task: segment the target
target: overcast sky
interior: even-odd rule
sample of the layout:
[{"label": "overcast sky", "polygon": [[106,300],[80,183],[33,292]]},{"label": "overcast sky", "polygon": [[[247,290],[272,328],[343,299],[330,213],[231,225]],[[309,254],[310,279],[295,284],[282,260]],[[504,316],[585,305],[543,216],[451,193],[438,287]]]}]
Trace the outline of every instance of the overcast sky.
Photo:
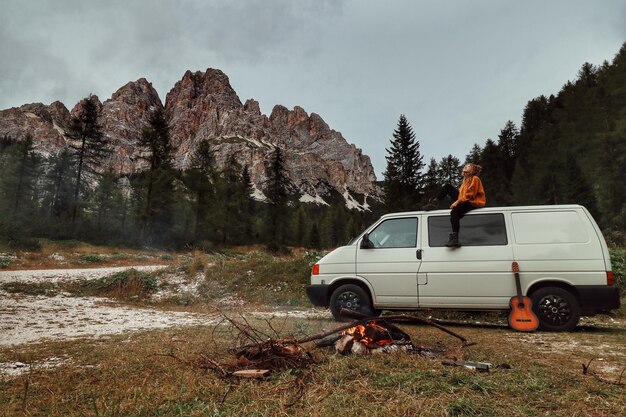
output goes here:
[{"label": "overcast sky", "polygon": [[242,102],[251,97],[259,101],[262,111],[269,116],[274,105],[301,106],[309,113],[316,112],[334,129],[370,156],[379,179],[385,168],[385,154],[400,114],[405,114],[415,132],[425,162],[451,154],[463,160],[475,142],[482,146],[487,138],[495,138],[509,119],[519,127],[523,109],[530,98],[557,92],[567,80],[573,80],[584,61],[597,65],[614,57],[626,39],[626,2],[622,0],[579,1],[575,0],[388,0],[182,0],[176,1],[154,0],[1,0],[0,5],[0,109],[36,102],[47,104],[60,99],[70,110],[78,100],[94,92],[103,102],[125,83],[144,77],[154,85],[162,100],[186,70],[203,71],[210,67],[225,71]]}]

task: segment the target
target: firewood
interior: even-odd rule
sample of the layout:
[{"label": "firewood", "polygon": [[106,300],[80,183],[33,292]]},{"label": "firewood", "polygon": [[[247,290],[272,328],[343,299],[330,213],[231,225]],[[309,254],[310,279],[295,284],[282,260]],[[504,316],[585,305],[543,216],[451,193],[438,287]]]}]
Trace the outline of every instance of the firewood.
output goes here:
[{"label": "firewood", "polygon": [[355,341],[352,345],[351,352],[355,354],[367,354],[368,350],[367,346],[363,343],[358,341]]},{"label": "firewood", "polygon": [[444,359],[441,363],[447,366],[460,366],[469,369],[475,370],[479,372],[487,372],[491,369],[492,365],[491,363],[470,361]]},{"label": "firewood", "polygon": [[391,335],[387,329],[381,326],[365,325],[365,337],[369,338],[375,342],[388,339],[391,339]]},{"label": "firewood", "polygon": [[404,323],[413,323],[426,324],[437,328],[442,331],[447,333],[461,340],[464,347],[473,345],[475,343],[469,343],[466,338],[428,319],[421,318],[416,316],[408,315],[404,314],[383,316],[379,318],[373,318],[359,312],[345,309],[341,309],[340,314],[345,317],[359,319],[358,322],[369,321],[374,319],[385,322]]},{"label": "firewood", "polygon": [[242,370],[233,372],[232,375],[235,376],[243,378],[252,378],[261,379],[267,377],[270,372],[270,370],[262,369],[252,369],[248,370]]},{"label": "firewood", "polygon": [[353,345],[354,341],[353,337],[350,335],[346,335],[337,340],[337,341],[335,345],[335,348],[337,352],[343,355],[346,355],[350,353]]}]

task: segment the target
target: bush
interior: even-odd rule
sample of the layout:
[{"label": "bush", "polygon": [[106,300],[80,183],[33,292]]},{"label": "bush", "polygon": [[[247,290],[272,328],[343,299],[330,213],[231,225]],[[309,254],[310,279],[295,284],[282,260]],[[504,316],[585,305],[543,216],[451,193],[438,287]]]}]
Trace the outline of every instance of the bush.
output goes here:
[{"label": "bush", "polygon": [[626,250],[619,248],[610,249],[611,261],[612,268],[615,275],[616,283],[622,288],[626,288]]},{"label": "bush", "polygon": [[81,292],[93,295],[107,296],[126,300],[135,299],[143,299],[147,297],[158,289],[158,285],[154,276],[150,273],[138,271],[134,269],[128,269],[128,270],[117,272],[106,277],[94,280],[89,280],[80,284]]},{"label": "bush", "polygon": [[0,268],[7,268],[10,264],[12,259],[4,257],[0,257]]},{"label": "bush", "polygon": [[85,264],[93,263],[97,263],[106,261],[106,258],[100,255],[94,254],[85,254],[80,257],[79,262]]}]

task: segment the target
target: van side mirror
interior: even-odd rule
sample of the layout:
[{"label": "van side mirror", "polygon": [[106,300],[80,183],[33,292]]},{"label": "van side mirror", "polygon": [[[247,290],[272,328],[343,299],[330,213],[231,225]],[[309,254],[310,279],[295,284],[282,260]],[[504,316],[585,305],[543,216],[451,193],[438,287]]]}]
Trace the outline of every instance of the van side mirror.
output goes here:
[{"label": "van side mirror", "polygon": [[374,245],[369,239],[369,234],[367,233],[366,232],[363,236],[360,247],[363,249],[374,249]]}]

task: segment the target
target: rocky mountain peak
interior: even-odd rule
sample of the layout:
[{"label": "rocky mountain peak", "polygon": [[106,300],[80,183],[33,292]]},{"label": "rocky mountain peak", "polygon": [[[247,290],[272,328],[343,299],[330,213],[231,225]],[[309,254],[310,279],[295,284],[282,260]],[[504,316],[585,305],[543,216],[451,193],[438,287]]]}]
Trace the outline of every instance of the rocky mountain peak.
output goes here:
[{"label": "rocky mountain peak", "polygon": [[108,101],[112,101],[123,102],[129,104],[149,104],[153,106],[163,107],[157,92],[153,87],[151,83],[144,78],[141,78],[136,81],[128,83],[116,91]]},{"label": "rocky mountain peak", "polygon": [[253,99],[248,99],[244,105],[244,110],[248,113],[254,114],[257,115],[261,115],[261,112],[259,102]]},{"label": "rocky mountain peak", "polygon": [[141,165],[137,143],[147,123],[148,118],[152,110],[163,107],[161,100],[157,92],[145,78],[141,78],[136,81],[128,83],[116,91],[110,98],[103,103],[99,121],[108,140],[117,151],[112,156],[109,162],[112,167],[120,172],[127,173],[135,171]]},{"label": "rocky mountain peak", "polygon": [[[370,159],[333,129],[316,113],[308,114],[301,106],[295,106],[292,111],[280,105],[274,107],[269,117],[263,114],[257,101],[249,98],[243,105],[230,83],[228,77],[220,70],[209,68],[205,72],[188,70],[167,94],[164,106],[152,85],[144,77],[124,85],[102,104],[96,95],[90,96],[100,111],[99,120],[104,133],[114,150],[107,164],[119,173],[127,174],[143,168],[138,142],[151,111],[157,108],[164,108],[170,128],[170,135],[175,153],[175,166],[183,169],[187,167],[194,151],[201,141],[208,141],[215,154],[217,168],[221,168],[231,154],[243,166],[248,166],[251,177],[257,189],[261,190],[266,180],[265,169],[276,147],[282,148],[288,177],[302,196],[302,201],[314,201],[318,203],[333,189],[345,197],[347,206],[367,207],[366,196],[376,194],[375,175]],[[71,115],[76,115],[81,110],[82,100],[69,112],[61,102],[55,102],[48,106],[38,103],[0,111],[0,134],[19,138],[29,131],[34,136],[36,145],[48,153],[66,146],[65,132]],[[364,195],[362,203],[356,203],[351,193]]]},{"label": "rocky mountain peak", "polygon": [[[84,99],[78,102],[72,109],[70,113],[72,117],[76,117],[83,111],[84,107]],[[102,107],[102,103],[99,99],[97,95],[89,95],[86,99],[90,101],[95,104],[99,111],[101,111]]]},{"label": "rocky mountain peak", "polygon": [[177,82],[167,95],[166,100],[166,110],[182,102],[191,103],[195,103],[199,102],[216,106],[223,108],[240,108],[242,104],[233,88],[231,87],[228,76],[221,71],[216,69],[209,68],[204,72],[199,71],[195,72],[187,71],[181,80]]}]

